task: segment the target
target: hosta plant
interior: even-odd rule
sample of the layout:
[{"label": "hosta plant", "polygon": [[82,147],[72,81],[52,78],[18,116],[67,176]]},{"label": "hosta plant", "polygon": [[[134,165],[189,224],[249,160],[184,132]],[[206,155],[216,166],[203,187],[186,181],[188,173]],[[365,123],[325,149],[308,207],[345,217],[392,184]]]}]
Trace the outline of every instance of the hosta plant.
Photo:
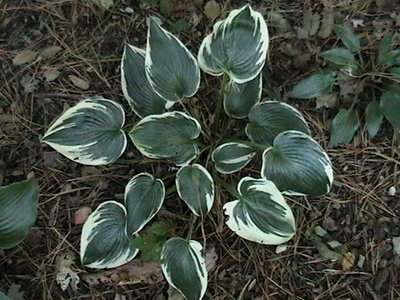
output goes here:
[{"label": "hosta plant", "polygon": [[[262,15],[248,6],[229,12],[226,19],[216,23],[212,32],[202,42],[196,59],[181,41],[158,24],[155,19],[150,18],[145,50],[126,44],[121,63],[121,83],[123,93],[130,107],[140,120],[131,129],[124,128],[125,116],[122,106],[114,101],[101,98],[88,98],[65,111],[49,128],[43,137],[43,141],[73,161],[89,165],[101,165],[113,163],[122,155],[129,139],[140,153],[145,157],[178,167],[175,177],[175,187],[165,186],[163,181],[146,172],[135,175],[126,185],[124,202],[108,201],[100,204],[83,226],[81,241],[81,260],[84,265],[94,268],[112,268],[128,262],[138,254],[138,237],[145,226],[156,216],[167,194],[174,193],[186,204],[193,215],[202,220],[213,210],[216,185],[232,195],[232,200],[224,204],[227,226],[244,239],[267,245],[276,245],[290,240],[297,230],[294,215],[283,195],[301,195],[320,196],[329,192],[333,179],[331,163],[325,152],[310,135],[309,127],[299,111],[287,104],[275,101],[261,101],[262,85],[262,69],[265,63],[269,41],[267,28]],[[164,242],[159,257],[164,274],[170,285],[180,291],[186,299],[201,299],[206,292],[207,274],[202,243],[189,238],[173,237]],[[198,90],[200,82],[200,68],[208,74],[222,77],[220,99],[204,99],[214,111],[213,116],[201,113],[191,98]],[[229,184],[229,174],[243,170],[255,157],[262,161],[260,168],[261,176],[245,176],[239,181],[236,189]],[[227,126],[228,117],[238,119],[244,130],[241,134]],[[207,128],[198,120],[213,120]]]},{"label": "hosta plant", "polygon": [[5,186],[0,186],[0,249],[9,249],[18,245],[25,239],[36,220],[39,194],[39,189],[36,179],[33,178],[18,182]]},{"label": "hosta plant", "polygon": [[354,34],[350,27],[343,25],[334,25],[334,31],[345,47],[334,48],[320,53],[319,56],[329,63],[328,68],[324,69],[319,73],[314,74],[295,85],[290,95],[292,98],[305,99],[317,98],[317,106],[334,107],[338,96],[335,90],[335,85],[339,85],[344,95],[350,94],[354,98],[348,103],[343,103],[332,122],[330,138],[330,144],[334,146],[341,143],[350,143],[360,126],[360,113],[364,112],[364,118],[369,137],[374,138],[382,124],[384,118],[390,123],[395,131],[400,131],[400,119],[398,115],[400,108],[400,86],[395,84],[400,80],[400,49],[394,49],[394,33],[388,33],[381,39],[376,56],[370,55],[369,50],[363,51],[360,38]]}]

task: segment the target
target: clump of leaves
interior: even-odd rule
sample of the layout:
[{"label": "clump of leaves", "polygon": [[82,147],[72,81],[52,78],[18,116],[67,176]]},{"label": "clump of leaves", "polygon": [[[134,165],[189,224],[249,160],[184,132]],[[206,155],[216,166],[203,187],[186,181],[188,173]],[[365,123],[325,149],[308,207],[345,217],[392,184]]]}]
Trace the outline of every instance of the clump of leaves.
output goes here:
[{"label": "clump of leaves", "polygon": [[[194,222],[203,221],[213,207],[215,192],[215,182],[234,199],[223,205],[227,218],[226,225],[244,239],[267,245],[276,245],[290,240],[297,230],[294,215],[283,195],[302,195],[319,196],[328,193],[332,187],[333,175],[330,159],[318,143],[312,139],[308,125],[299,111],[291,106],[277,101],[262,101],[262,69],[265,63],[269,42],[267,27],[262,16],[248,5],[229,13],[226,19],[216,23],[212,32],[203,40],[196,59],[180,40],[150,18],[146,51],[126,44],[121,64],[121,81],[123,93],[132,110],[140,119],[131,129],[124,128],[125,114],[121,104],[104,98],[86,99],[66,111],[48,128],[43,141],[73,161],[89,165],[103,165],[115,162],[125,150],[129,138],[143,156],[180,167],[175,176],[175,186],[166,190],[163,181],[146,172],[135,175],[126,185],[123,204],[115,201],[102,202],[84,224],[81,237],[81,262],[90,268],[113,268],[129,262],[142,250],[142,259],[160,259],[162,269],[168,282],[188,299],[199,300],[204,296],[207,284],[207,274],[202,243],[190,239],[196,226],[191,226],[186,239],[179,237],[166,238],[168,231],[157,223],[139,233],[155,216],[160,209],[166,196],[176,192],[194,215]],[[209,115],[199,115],[204,111],[193,104],[190,98],[197,93],[200,83],[200,68],[212,76],[222,76],[220,96],[216,102],[210,99],[209,104],[215,112],[210,128],[204,128],[198,120],[209,119]],[[236,189],[227,182],[227,175],[241,170],[256,157],[261,158],[261,177],[243,176]],[[243,130],[241,134],[228,126],[230,119],[222,115],[222,108],[228,117],[237,119]]]},{"label": "clump of leaves", "polygon": [[400,49],[394,49],[394,33],[387,33],[384,38],[380,41],[376,57],[369,55],[369,51],[363,51],[360,38],[355,34],[350,27],[343,25],[334,25],[334,31],[345,47],[334,48],[323,52],[318,55],[328,62],[328,67],[319,73],[311,75],[294,86],[290,96],[294,98],[303,99],[317,98],[317,106],[335,107],[337,97],[333,88],[337,85],[343,90],[351,90],[344,92],[345,96],[351,95],[352,99],[346,108],[347,99],[344,99],[342,107],[335,116],[332,122],[330,138],[330,143],[333,147],[338,144],[351,142],[361,124],[360,113],[364,111],[364,118],[369,137],[374,138],[378,132],[385,117],[397,133],[400,129],[400,119],[398,115],[400,108],[400,86],[396,85],[400,77]]},{"label": "clump of leaves", "polygon": [[153,223],[147,228],[143,230],[143,232],[132,240],[132,247],[139,249],[141,252],[141,261],[159,261],[162,249],[169,235],[169,229],[168,225],[164,222],[157,221]]}]

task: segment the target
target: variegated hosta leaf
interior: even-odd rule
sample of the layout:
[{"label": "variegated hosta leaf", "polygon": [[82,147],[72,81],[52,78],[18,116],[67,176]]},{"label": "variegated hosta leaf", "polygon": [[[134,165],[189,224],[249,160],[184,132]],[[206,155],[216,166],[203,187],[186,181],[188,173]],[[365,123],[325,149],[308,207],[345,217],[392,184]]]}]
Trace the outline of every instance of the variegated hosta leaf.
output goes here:
[{"label": "variegated hosta leaf", "polygon": [[200,81],[200,70],[196,60],[193,56],[181,41],[161,27],[153,18],[150,18],[147,40],[147,50],[145,62],[147,75],[152,86],[156,93],[166,100],[175,102],[181,100],[185,97],[191,97],[197,92]]},{"label": "variegated hosta leaf", "polygon": [[242,8],[231,11],[226,19],[218,22],[214,25],[213,32],[204,39],[199,50],[198,57],[199,64],[203,71],[209,74],[218,76],[224,73],[228,74],[232,80],[239,84],[247,82],[255,78],[263,68],[265,61],[269,43],[269,38],[266,24],[261,14],[252,10],[251,6],[247,5]]},{"label": "variegated hosta leaf", "polygon": [[203,298],[207,287],[207,271],[204,257],[201,254],[202,248],[201,244],[193,240],[187,240],[175,237],[168,240],[164,246],[161,255],[161,265],[164,275],[171,286],[180,291],[187,300],[199,300]]},{"label": "variegated hosta leaf", "polygon": [[263,163],[261,173],[264,179],[273,181],[279,189],[285,194],[319,196],[328,193],[331,188],[333,180],[333,174],[331,162],[328,156],[318,143],[309,136],[299,131],[286,131],[279,134],[275,139],[272,147],[265,150],[263,154]]},{"label": "variegated hosta leaf", "polygon": [[101,204],[89,217],[84,224],[82,231],[80,248],[81,260],[84,265],[91,268],[113,268],[125,264],[134,258],[138,252],[138,249],[132,248],[131,243],[132,238],[127,233],[127,213],[125,207],[121,204],[115,201],[108,201]]},{"label": "variegated hosta leaf", "polygon": [[212,156],[212,160],[214,161],[216,170],[223,174],[230,174],[238,171],[245,167],[252,159],[256,154],[256,150],[253,148],[244,144],[233,142],[229,142],[231,143],[226,143],[219,146],[213,151]]},{"label": "variegated hosta leaf", "polygon": [[274,138],[281,132],[289,130],[295,130],[300,131],[306,134],[310,134],[309,128],[306,121],[298,110],[291,106],[285,103],[276,101],[266,101],[257,104],[250,110],[249,117],[250,122],[246,127],[246,134],[250,140],[256,143],[267,145],[272,145]]},{"label": "variegated hosta leaf", "polygon": [[146,117],[136,124],[129,134],[134,144],[143,155],[150,158],[170,160],[178,165],[183,165],[187,164],[196,157],[199,152],[198,147],[194,140],[198,137],[201,131],[201,127],[198,121],[184,113],[175,111],[175,112],[166,113],[159,115],[151,115]]},{"label": "variegated hosta leaf", "polygon": [[232,81],[228,85],[226,90],[224,93],[224,108],[226,113],[231,117],[241,119],[246,118],[250,110],[256,103],[260,101],[261,97],[262,89],[262,75],[260,72],[259,75],[252,80],[248,82],[242,84],[238,84]]},{"label": "variegated hosta leaf", "polygon": [[7,295],[0,291],[0,299],[3,300],[14,300],[10,298],[7,296]]},{"label": "variegated hosta leaf", "polygon": [[165,188],[163,183],[160,179],[156,179],[151,175],[147,173],[141,173],[134,176],[127,185],[125,191],[125,205],[127,212],[127,232],[130,237],[142,229],[155,215],[160,209],[165,197]]},{"label": "variegated hosta leaf", "polygon": [[146,75],[145,66],[145,51],[128,44],[125,47],[121,65],[121,83],[123,92],[125,97],[133,111],[140,117],[142,118],[148,115],[155,114],[159,114],[165,112],[167,102],[157,94],[155,92],[150,84]]},{"label": "variegated hosta leaf", "polygon": [[295,222],[293,214],[290,208],[282,195],[273,182],[262,179],[255,179],[251,177],[243,177],[238,185],[239,199],[226,203],[224,206],[225,213],[229,218],[226,223],[230,229],[243,238],[252,241],[263,244],[275,245],[283,243],[291,239],[295,233]]},{"label": "variegated hosta leaf", "polygon": [[38,185],[36,179],[27,180],[0,187],[0,249],[8,249],[16,246],[25,239],[36,220],[39,191]]},{"label": "variegated hosta leaf", "polygon": [[198,164],[194,164],[190,166],[185,166],[180,169],[176,176],[176,185],[179,196],[189,207],[194,214],[198,216],[205,216],[210,210],[214,201],[214,184],[212,176],[209,173],[204,167]]},{"label": "variegated hosta leaf", "polygon": [[68,158],[76,162],[87,165],[102,165],[112,163],[121,156],[125,149],[127,142],[125,134],[122,128],[124,124],[125,115],[122,106],[115,102],[105,99],[87,99],[66,110],[50,127],[41,140]]}]

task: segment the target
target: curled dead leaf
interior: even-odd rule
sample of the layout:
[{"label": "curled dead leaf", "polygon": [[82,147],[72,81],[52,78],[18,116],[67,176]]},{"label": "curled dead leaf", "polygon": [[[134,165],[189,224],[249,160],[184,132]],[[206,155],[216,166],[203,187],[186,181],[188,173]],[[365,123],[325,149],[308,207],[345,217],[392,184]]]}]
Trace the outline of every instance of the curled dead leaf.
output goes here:
[{"label": "curled dead leaf", "polygon": [[46,82],[50,82],[55,80],[56,79],[57,79],[60,74],[60,71],[56,70],[58,69],[54,69],[50,68],[52,69],[46,69],[43,73],[43,77],[44,77]]},{"label": "curled dead leaf", "polygon": [[219,3],[218,3],[214,0],[210,0],[212,1],[208,1],[204,7],[204,13],[208,19],[212,20],[220,16],[221,12],[221,8]]},{"label": "curled dead leaf", "polygon": [[40,50],[40,54],[39,54],[42,58],[46,58],[46,59],[54,57],[61,49],[61,47],[57,46],[50,46],[43,48]]},{"label": "curled dead leaf", "polygon": [[331,108],[335,107],[337,103],[337,95],[335,94],[329,94],[327,95],[326,95],[316,98],[316,108],[323,108],[321,107]]},{"label": "curled dead leaf", "polygon": [[69,286],[76,292],[78,288],[78,284],[80,281],[79,276],[71,268],[73,264],[76,256],[72,253],[64,253],[59,255],[57,259],[56,273],[56,280],[59,285],[63,291],[66,291]]},{"label": "curled dead leaf", "polygon": [[13,65],[17,65],[15,66],[21,65],[34,61],[37,56],[38,56],[38,52],[36,51],[31,50],[27,49],[19,53],[14,57],[12,61]]},{"label": "curled dead leaf", "polygon": [[89,207],[83,207],[79,209],[74,213],[74,225],[79,225],[84,224],[89,216],[92,212],[92,209]]},{"label": "curled dead leaf", "polygon": [[78,77],[74,75],[69,75],[68,77],[75,86],[83,90],[85,90],[89,89],[89,83],[85,80]]},{"label": "curled dead leaf", "polygon": [[341,259],[342,266],[342,270],[344,271],[348,271],[354,266],[356,259],[355,255],[353,253],[349,252],[346,252]]},{"label": "curled dead leaf", "polygon": [[121,285],[130,284],[136,284],[141,283],[150,284],[154,284],[162,282],[164,278],[160,264],[152,261],[147,262],[143,262],[139,260],[134,260],[124,265],[110,270],[100,271],[95,273],[82,275],[82,279],[86,282],[91,286],[97,286],[103,284],[109,284],[113,285],[117,284]]}]

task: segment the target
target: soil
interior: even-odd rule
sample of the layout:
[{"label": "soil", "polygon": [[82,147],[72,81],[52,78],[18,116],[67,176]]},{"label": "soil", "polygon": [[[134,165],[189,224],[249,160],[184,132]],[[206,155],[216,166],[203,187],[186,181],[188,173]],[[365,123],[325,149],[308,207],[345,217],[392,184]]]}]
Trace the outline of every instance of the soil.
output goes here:
[{"label": "soil", "polygon": [[[39,182],[41,192],[37,221],[26,240],[14,249],[0,251],[0,290],[18,289],[13,299],[167,299],[168,282],[159,280],[120,285],[114,282],[92,286],[82,279],[77,289],[68,287],[64,292],[56,281],[59,259],[68,253],[76,257],[71,269],[81,277],[95,273],[79,263],[79,245],[82,225],[74,225],[74,212],[83,207],[95,208],[106,200],[122,200],[125,185],[134,174],[145,170],[163,179],[171,174],[171,164],[144,159],[131,144],[118,164],[98,167],[83,166],[70,161],[39,141],[49,124],[64,110],[86,97],[98,95],[120,102],[127,113],[127,124],[131,125],[139,121],[122,97],[119,66],[125,42],[142,48],[146,41],[146,18],[151,15],[159,17],[167,28],[172,28],[176,21],[184,19],[189,25],[176,34],[195,54],[204,36],[210,32],[214,22],[205,16],[203,7],[207,1],[171,0],[171,11],[166,10],[156,1],[118,1],[109,9],[103,9],[89,0],[4,0],[0,5],[0,186],[23,180],[32,171]],[[205,299],[256,299],[357,299],[389,300],[400,299],[400,256],[397,239],[400,235],[400,155],[399,140],[386,122],[375,139],[370,140],[364,127],[350,145],[329,146],[329,125],[337,109],[316,109],[314,100],[289,100],[287,95],[294,84],[317,70],[323,64],[316,54],[336,44],[337,40],[332,34],[325,38],[316,35],[299,39],[299,28],[303,28],[303,15],[310,10],[322,16],[328,6],[336,22],[361,21],[362,25],[355,30],[368,40],[364,47],[373,54],[377,41],[386,30],[399,30],[399,1],[328,0],[314,1],[265,0],[261,1],[220,1],[223,13],[249,2],[254,8],[267,16],[270,11],[280,12],[290,26],[286,29],[270,26],[271,41],[268,62],[264,70],[265,81],[264,96],[291,103],[299,109],[310,123],[314,137],[327,151],[332,160],[335,174],[334,187],[328,195],[316,198],[287,197],[297,219],[297,233],[282,253],[276,246],[263,246],[241,239],[226,227],[222,206],[231,196],[218,190],[218,199],[211,212],[194,230],[193,238],[199,240],[206,238],[208,246],[215,248],[218,258],[215,269],[210,272]],[[186,236],[191,220],[190,212],[175,194],[170,194],[156,219],[169,223],[172,236]],[[203,75],[201,88],[192,103],[197,105],[206,127],[213,112],[214,99],[218,98],[219,78]],[[15,65],[12,60],[25,49],[40,51],[49,46],[59,47],[24,64]],[[259,176],[259,166],[255,163],[239,173],[224,178],[234,186],[245,175]],[[46,70],[56,70],[60,73],[53,80],[46,80]],[[329,259],[329,251],[340,253],[341,259]],[[71,74],[84,81],[76,85],[71,80]],[[170,176],[164,185],[172,187],[174,179]],[[396,193],[387,193],[392,186]],[[134,163],[128,160],[141,160]]]}]

